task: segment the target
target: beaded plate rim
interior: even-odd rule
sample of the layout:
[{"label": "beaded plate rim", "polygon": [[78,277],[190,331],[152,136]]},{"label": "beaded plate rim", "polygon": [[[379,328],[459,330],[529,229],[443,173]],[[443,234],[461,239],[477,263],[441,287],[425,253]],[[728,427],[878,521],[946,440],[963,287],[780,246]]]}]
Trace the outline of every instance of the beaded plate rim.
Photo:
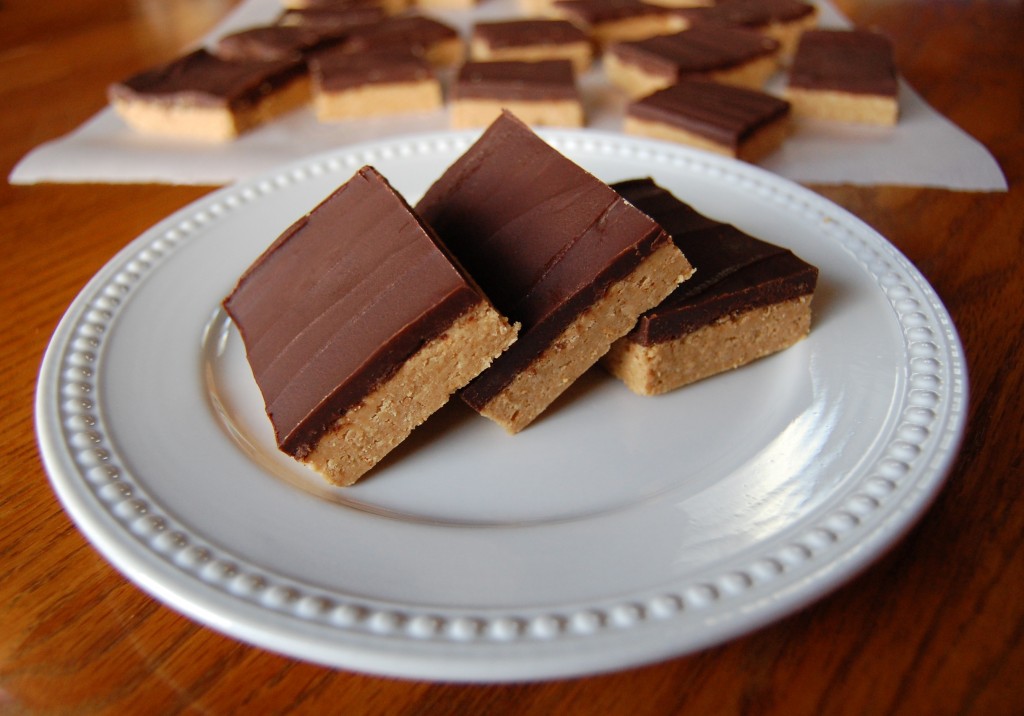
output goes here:
[{"label": "beaded plate rim", "polygon": [[131,301],[132,292],[183,244],[201,238],[220,218],[311,177],[348,173],[379,158],[453,153],[469,147],[476,132],[443,132],[371,142],[304,159],[276,171],[220,189],[175,213],[130,243],[99,272],[72,303],[53,336],[41,366],[36,398],[36,424],[41,454],[55,492],[81,530],[108,560],[146,591],[204,624],[265,648],[323,664],[403,677],[496,681],[578,675],[649,662],[715,644],[769,622],[820,597],[864,567],[900,537],[929,506],[954,461],[966,424],[968,382],[962,348],[949,314],[925,278],[882,236],[836,205],[806,189],[750,165],[667,144],[593,131],[541,131],[542,136],[569,157],[621,155],[682,171],[729,178],[739,190],[754,191],[821,225],[876,282],[902,329],[906,348],[905,381],[884,453],[850,492],[798,533],[754,555],[747,555],[704,579],[665,590],[548,609],[442,610],[321,593],[217,549],[175,522],[146,493],[108,441],[92,380],[102,354],[107,327]]}]

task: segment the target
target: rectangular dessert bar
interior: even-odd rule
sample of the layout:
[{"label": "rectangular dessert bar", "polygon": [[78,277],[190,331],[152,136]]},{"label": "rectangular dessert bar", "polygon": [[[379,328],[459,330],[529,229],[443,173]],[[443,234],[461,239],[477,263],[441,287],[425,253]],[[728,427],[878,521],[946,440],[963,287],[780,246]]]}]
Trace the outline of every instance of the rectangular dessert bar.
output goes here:
[{"label": "rectangular dessert bar", "polygon": [[702,78],[759,90],[777,69],[779,45],[777,41],[751,31],[713,25],[700,25],[678,33],[612,45],[605,57],[604,63],[608,79],[634,99],[675,84],[683,79]]},{"label": "rectangular dessert bar", "polygon": [[565,20],[547,19],[524,19],[476,23],[473,28],[470,43],[470,58],[475,61],[535,61],[564,59],[572,61],[575,72],[580,74],[590,68],[593,60],[593,46],[587,34],[577,26]]},{"label": "rectangular dessert bar", "polygon": [[627,108],[624,126],[626,133],[677,142],[751,162],[757,161],[778,148],[790,132],[790,103],[764,92],[707,81],[685,80],[631,103]]},{"label": "rectangular dessert bar", "polygon": [[672,8],[647,3],[640,0],[554,0],[549,12],[556,17],[570,21],[584,29],[596,44],[603,47],[615,42],[629,41],[678,32],[687,28],[690,24],[686,17]]},{"label": "rectangular dessert bar", "polygon": [[271,119],[308,103],[310,97],[309,82],[305,64],[300,57],[278,60],[228,60],[218,57],[205,49],[199,49],[163,65],[144,71],[108,88],[109,101],[116,112],[133,128],[144,133],[214,142],[230,140]]},{"label": "rectangular dessert bar", "polygon": [[470,62],[461,67],[452,85],[450,93],[450,118],[452,128],[469,128],[487,126],[502,114],[503,110],[509,110],[527,124],[535,125],[581,127],[584,123],[584,113],[571,62],[567,60],[548,60],[535,62],[516,61]]},{"label": "rectangular dessert bar", "polygon": [[728,0],[708,7],[684,11],[694,24],[712,23],[755,31],[775,40],[780,43],[780,61],[785,62],[791,58],[802,33],[817,26],[819,14],[817,6],[802,0]]},{"label": "rectangular dessert bar", "polygon": [[892,45],[887,38],[874,32],[859,30],[815,30],[803,33],[790,72],[786,95],[798,116],[879,125],[892,125],[898,123],[899,111],[898,95],[899,85]]},{"label": "rectangular dessert bar", "polygon": [[280,449],[324,475],[332,484],[349,485],[359,479],[514,340],[515,328],[499,315],[405,202],[373,168],[365,167],[304,217],[287,229],[242,276],[224,306],[240,333]]},{"label": "rectangular dessert bar", "polygon": [[695,266],[694,277],[678,288],[658,306],[645,313],[628,335],[617,341],[602,359],[602,366],[625,383],[631,390],[642,395],[660,394],[740,366],[793,345],[809,333],[811,321],[811,302],[817,281],[818,270],[788,250],[750,236],[735,227],[709,219],[648,178],[614,184],[612,188],[660,223]]},{"label": "rectangular dessert bar", "polygon": [[329,121],[433,111],[443,106],[441,85],[434,68],[424,59],[409,51],[398,50],[361,53],[348,52],[342,47],[316,54],[310,61],[314,110],[319,121]]},{"label": "rectangular dessert bar", "polygon": [[513,434],[526,427],[607,351],[612,342],[630,330],[641,313],[657,304],[693,271],[688,262],[657,223],[624,200],[607,185],[558,152],[510,113],[504,113],[428,190],[416,208],[504,315],[522,326],[516,343],[460,393],[466,403]]}]

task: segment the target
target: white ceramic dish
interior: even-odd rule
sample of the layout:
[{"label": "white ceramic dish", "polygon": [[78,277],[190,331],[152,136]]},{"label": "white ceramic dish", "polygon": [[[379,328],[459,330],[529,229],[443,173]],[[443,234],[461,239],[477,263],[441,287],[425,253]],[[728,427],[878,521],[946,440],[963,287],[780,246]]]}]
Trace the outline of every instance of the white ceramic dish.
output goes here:
[{"label": "white ceramic dish", "polygon": [[399,138],[340,149],[215,192],[157,225],[126,247],[86,286],[60,323],[42,364],[37,393],[37,431],[46,468],[67,511],[100,552],[140,587],[172,607],[221,632],[277,652],[332,666],[405,677],[470,681],[500,681],[581,675],[664,659],[721,642],[792,612],[841,584],[886,549],[925,511],[952,463],[965,425],[967,382],[961,346],[946,310],[917,270],[878,233],[816,194],[751,166],[669,145],[594,132],[544,132],[554,146],[608,182],[648,175],[706,213],[792,250],[821,269],[812,336],[783,353],[660,398],[639,398],[596,369],[586,376],[541,420],[515,438],[453,402],[355,488],[335,489],[277,452],[236,333],[218,306],[239,274],[283,229],[366,163],[374,165],[412,201],[470,144],[474,133],[443,133]]}]

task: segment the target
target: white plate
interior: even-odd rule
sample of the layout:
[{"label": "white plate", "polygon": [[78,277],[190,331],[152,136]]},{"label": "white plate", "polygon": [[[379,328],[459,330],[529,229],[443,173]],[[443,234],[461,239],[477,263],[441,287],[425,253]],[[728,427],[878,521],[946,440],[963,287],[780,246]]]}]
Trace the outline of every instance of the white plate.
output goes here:
[{"label": "white plate", "polygon": [[155,226],[125,248],[84,288],[58,327],[42,364],[37,393],[37,427],[42,453],[55,490],[85,535],[125,575],[169,606],[236,638],[298,658],[370,673],[464,681],[502,681],[586,674],[663,659],[721,642],[800,608],[843,582],[891,545],[929,505],[956,454],[966,415],[967,380],[961,346],[946,310],[922,276],[893,246],[859,220],[812,192],[751,166],[669,145],[594,132],[544,132],[554,146],[607,181],[650,175],[699,210],[792,250],[821,269],[811,337],[779,355],[659,398],[639,398],[596,369],[586,376],[538,422],[514,438],[453,402],[356,487],[336,490],[277,452],[236,333],[218,306],[242,271],[283,229],[366,163],[374,165],[412,201],[474,140],[474,133],[444,133],[392,139],[333,151],[213,193]]}]

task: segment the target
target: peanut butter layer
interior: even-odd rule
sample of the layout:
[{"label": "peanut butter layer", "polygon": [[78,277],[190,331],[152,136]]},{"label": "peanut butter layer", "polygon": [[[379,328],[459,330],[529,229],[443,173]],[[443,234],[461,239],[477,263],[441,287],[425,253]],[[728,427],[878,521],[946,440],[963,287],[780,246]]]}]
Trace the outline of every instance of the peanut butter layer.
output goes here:
[{"label": "peanut butter layer", "polygon": [[[518,342],[461,393],[465,401],[480,412],[555,343],[561,333],[610,289],[671,241],[659,225],[620,197],[615,191],[556,151],[511,114],[505,113],[485,131],[479,140],[442,175],[417,205],[417,209],[503,314],[522,325]],[[672,273],[672,286],[689,273],[689,266],[677,251],[672,252],[678,261]],[[545,396],[541,411],[558,394]],[[546,382],[545,375],[536,375],[537,382]],[[625,310],[640,313],[632,304]],[[647,294],[656,296],[659,285]]]},{"label": "peanut butter layer", "polygon": [[[367,166],[282,234],[244,274],[223,305],[240,331],[251,367],[282,450],[302,460],[315,452],[321,437],[349,412],[389,381],[422,346],[445,333],[458,319],[486,301],[475,286],[452,262],[431,233],[378,172]],[[450,370],[452,366],[444,360],[434,368],[439,374]]]},{"label": "peanut butter layer", "polygon": [[789,250],[752,237],[733,226],[706,217],[649,179],[614,183],[613,188],[629,201],[661,224],[694,267],[694,276],[679,287],[660,305],[644,314],[628,335],[628,340],[645,346],[677,339],[725,316],[793,299],[814,293],[818,273],[817,269],[798,258]]},{"label": "peanut butter layer", "polygon": [[[789,103],[764,92],[712,82],[685,80],[634,102],[627,107],[626,127],[629,132],[650,134],[651,125],[676,129],[712,143],[707,148],[721,147],[726,153],[753,161],[775,147],[784,138],[790,112]],[[780,127],[780,132],[772,132],[778,141],[762,148],[755,155],[744,151],[746,145],[757,141],[758,136]],[[631,120],[640,125],[630,125]]]}]

